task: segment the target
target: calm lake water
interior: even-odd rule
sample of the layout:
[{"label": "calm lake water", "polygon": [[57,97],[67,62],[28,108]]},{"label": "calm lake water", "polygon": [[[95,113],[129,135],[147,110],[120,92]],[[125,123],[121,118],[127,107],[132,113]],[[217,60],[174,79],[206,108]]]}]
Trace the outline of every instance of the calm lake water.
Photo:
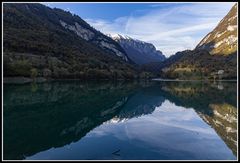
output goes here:
[{"label": "calm lake water", "polygon": [[158,81],[152,82],[94,82],[64,81],[38,84],[11,85],[4,85],[3,124],[3,139],[4,159],[49,160],[138,160],[187,160],[200,160],[204,159],[225,160],[233,160],[237,159],[237,82],[218,82],[214,83],[192,82],[162,82]]}]

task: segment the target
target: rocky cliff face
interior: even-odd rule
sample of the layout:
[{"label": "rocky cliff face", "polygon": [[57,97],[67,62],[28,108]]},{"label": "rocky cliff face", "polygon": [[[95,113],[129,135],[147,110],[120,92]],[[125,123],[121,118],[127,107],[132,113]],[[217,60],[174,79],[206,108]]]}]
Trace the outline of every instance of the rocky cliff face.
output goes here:
[{"label": "rocky cliff face", "polygon": [[114,42],[111,38],[107,37],[94,29],[94,28],[91,27],[85,22],[86,23],[88,27],[84,27],[84,25],[76,21],[77,22],[70,22],[73,24],[68,24],[62,20],[60,18],[59,22],[64,28],[73,32],[80,37],[85,40],[89,42],[93,43],[103,49],[115,54],[116,55],[126,61],[128,61],[128,57],[127,57],[125,52],[119,45]]},{"label": "rocky cliff face", "polygon": [[237,4],[235,4],[229,12],[220,22],[214,30],[206,35],[200,42],[197,46],[196,49],[203,49],[209,51],[210,54],[215,55],[228,55],[234,53],[236,53],[237,49]]},{"label": "rocky cliff face", "polygon": [[139,65],[146,64],[152,62],[157,62],[165,60],[166,58],[161,51],[157,50],[153,44],[149,43],[134,39],[128,36],[124,36],[117,34],[115,35],[107,35],[110,37],[121,45],[121,46],[126,52],[129,58],[134,62]]}]

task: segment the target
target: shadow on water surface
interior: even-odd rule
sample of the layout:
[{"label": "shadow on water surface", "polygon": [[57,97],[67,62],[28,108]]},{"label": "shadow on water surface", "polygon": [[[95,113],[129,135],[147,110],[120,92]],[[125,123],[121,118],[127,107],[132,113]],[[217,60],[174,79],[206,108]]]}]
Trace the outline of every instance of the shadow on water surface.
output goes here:
[{"label": "shadow on water surface", "polygon": [[237,128],[236,120],[237,118],[237,104],[236,83],[217,83],[213,84],[198,82],[117,82],[104,82],[100,83],[94,82],[63,81],[61,82],[55,82],[39,84],[11,85],[4,85],[4,113],[4,129],[4,159],[24,159],[39,152],[48,150],[54,148],[62,147],[73,142],[77,142],[87,134],[105,122],[113,121],[118,122],[128,119],[132,119],[152,114],[157,107],[161,106],[164,101],[168,100],[178,106],[186,108],[193,108],[198,115],[208,124],[213,128],[216,132],[233,152],[236,157],[237,143],[237,138],[236,132]]}]

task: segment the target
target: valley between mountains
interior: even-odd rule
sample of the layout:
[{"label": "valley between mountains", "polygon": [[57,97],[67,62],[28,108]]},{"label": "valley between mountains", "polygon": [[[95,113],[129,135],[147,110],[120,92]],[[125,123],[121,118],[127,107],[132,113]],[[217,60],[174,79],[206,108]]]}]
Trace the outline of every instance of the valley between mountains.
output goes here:
[{"label": "valley between mountains", "polygon": [[217,26],[204,37],[194,49],[178,52],[168,58],[159,50],[153,44],[132,38],[128,36],[104,34],[90,25],[78,16],[69,12],[60,9],[48,7],[42,4],[34,3],[23,3],[19,4],[3,3],[3,73],[5,82],[11,79],[21,78],[27,82],[38,79],[44,81],[50,79],[80,79],[84,80],[93,79],[124,80],[160,78],[169,79],[199,80],[232,79],[237,79],[237,48],[238,44],[237,31],[237,4],[235,4],[226,16],[221,20]]}]

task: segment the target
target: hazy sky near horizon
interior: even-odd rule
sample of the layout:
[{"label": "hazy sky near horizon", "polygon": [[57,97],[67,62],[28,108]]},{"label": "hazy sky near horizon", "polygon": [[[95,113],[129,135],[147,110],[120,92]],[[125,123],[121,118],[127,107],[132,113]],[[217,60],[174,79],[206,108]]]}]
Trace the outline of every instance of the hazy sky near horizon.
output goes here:
[{"label": "hazy sky near horizon", "polygon": [[129,3],[89,3],[42,3],[52,8],[56,7],[70,12],[79,16],[95,28],[105,34],[116,34],[127,35],[133,38],[152,43],[157,49],[162,51],[164,55],[168,57],[176,52],[188,49],[194,49],[195,47],[207,33],[211,32],[221,20],[229,11],[234,4],[234,2],[225,2],[203,3]]}]

